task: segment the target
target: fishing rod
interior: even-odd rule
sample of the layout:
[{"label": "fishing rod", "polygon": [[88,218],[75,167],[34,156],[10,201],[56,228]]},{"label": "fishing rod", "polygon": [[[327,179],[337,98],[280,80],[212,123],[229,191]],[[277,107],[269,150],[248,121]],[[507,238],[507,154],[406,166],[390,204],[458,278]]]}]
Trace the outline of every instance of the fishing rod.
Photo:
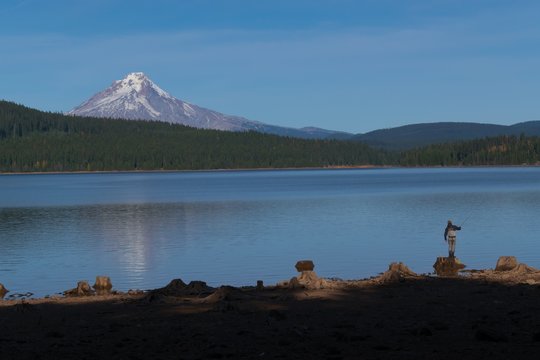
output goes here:
[{"label": "fishing rod", "polygon": [[[474,206],[470,211],[468,215],[465,219],[460,225],[461,226],[462,226],[474,215],[475,211]],[[484,204],[486,201],[486,199],[480,199],[480,200],[476,205],[477,208],[482,208]],[[476,211],[478,211],[477,209]]]},{"label": "fishing rod", "polygon": [[468,220],[472,217],[472,211],[468,216],[460,225],[461,226],[463,226],[467,221]]}]

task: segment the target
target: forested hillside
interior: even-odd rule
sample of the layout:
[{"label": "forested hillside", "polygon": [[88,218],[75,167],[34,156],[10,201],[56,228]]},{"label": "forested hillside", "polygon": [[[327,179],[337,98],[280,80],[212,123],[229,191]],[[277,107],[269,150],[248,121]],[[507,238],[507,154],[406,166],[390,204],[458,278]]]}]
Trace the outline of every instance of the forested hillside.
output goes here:
[{"label": "forested hillside", "polygon": [[0,172],[139,170],[162,170],[309,167],[353,166],[367,165],[384,166],[461,166],[540,164],[540,137],[502,136],[434,145],[399,152],[376,149],[355,141],[323,140],[309,140],[271,135],[254,132],[230,132],[198,129],[160,122],[75,117],[39,111],[9,102],[0,101]]},{"label": "forested hillside", "polygon": [[160,122],[115,120],[99,118],[83,118],[39,111],[2,100],[0,104],[0,171],[8,172],[21,171],[69,171],[189,169],[315,167],[364,165],[368,164],[381,165],[389,162],[387,153],[372,149],[362,143],[331,140],[307,140],[250,132],[239,133],[198,129]]},{"label": "forested hillside", "polygon": [[520,136],[503,136],[487,138],[444,144],[432,145],[407,151],[400,154],[399,164],[403,166],[471,166],[494,165],[536,165],[540,164],[540,137],[527,137],[522,135]]},{"label": "forested hillside", "polygon": [[489,137],[508,136],[518,136],[522,134],[529,136],[540,136],[540,121],[530,121],[511,125],[503,125],[476,123],[454,122],[447,122],[416,124],[407,125],[393,128],[376,130],[368,133],[356,135],[349,139],[360,141],[371,146],[391,150],[402,151],[413,148],[422,147],[435,144],[448,143]]}]

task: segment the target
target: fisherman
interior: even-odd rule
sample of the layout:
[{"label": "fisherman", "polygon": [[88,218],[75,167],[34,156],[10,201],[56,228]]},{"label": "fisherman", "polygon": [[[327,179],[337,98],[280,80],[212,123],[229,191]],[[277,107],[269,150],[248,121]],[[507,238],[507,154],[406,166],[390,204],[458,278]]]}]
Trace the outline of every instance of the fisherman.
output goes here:
[{"label": "fisherman", "polygon": [[461,230],[461,227],[454,225],[453,225],[451,220],[448,220],[448,223],[445,230],[444,234],[444,238],[447,243],[448,243],[449,251],[449,257],[454,259],[455,253],[456,234],[455,231]]}]

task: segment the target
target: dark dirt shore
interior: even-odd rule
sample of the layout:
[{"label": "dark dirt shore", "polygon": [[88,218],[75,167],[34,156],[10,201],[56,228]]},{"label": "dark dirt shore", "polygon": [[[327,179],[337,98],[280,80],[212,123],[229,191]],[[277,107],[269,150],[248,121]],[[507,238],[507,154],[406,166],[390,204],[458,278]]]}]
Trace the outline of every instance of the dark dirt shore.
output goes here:
[{"label": "dark dirt shore", "polygon": [[[83,171],[39,171],[17,172],[4,172],[0,171],[0,175],[37,175],[52,174],[56,175],[61,174],[95,174],[124,173],[172,173],[195,172],[229,172],[252,171],[263,171],[286,170],[321,170],[344,169],[362,169],[385,168],[399,168],[399,166],[381,165],[336,165],[312,167],[255,167],[251,168],[247,167],[243,168],[227,168],[205,169],[187,169],[167,170],[163,169],[145,170],[105,170]],[[530,165],[518,165],[524,167]],[[505,165],[497,166],[498,167],[505,167]],[[513,165],[507,165],[511,167],[516,167]]]},{"label": "dark dirt shore", "polygon": [[161,294],[119,295],[115,296],[5,301],[0,301],[0,359],[319,359],[514,359],[537,358],[540,351],[540,287],[536,285],[493,281],[482,278],[441,278],[418,276],[385,283],[369,282],[361,286],[318,290],[267,288],[263,290],[223,288],[214,294],[173,296]]}]

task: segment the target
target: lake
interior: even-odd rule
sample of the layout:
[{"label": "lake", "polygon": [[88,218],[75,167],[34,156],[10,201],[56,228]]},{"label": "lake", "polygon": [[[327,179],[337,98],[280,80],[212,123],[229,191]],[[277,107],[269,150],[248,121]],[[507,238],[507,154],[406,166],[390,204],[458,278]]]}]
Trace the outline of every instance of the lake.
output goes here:
[{"label": "lake", "polygon": [[33,292],[38,296],[57,293],[75,286],[78,280],[94,281],[96,275],[109,275],[118,290],[158,288],[175,278],[206,281],[210,285],[254,285],[259,279],[269,285],[296,275],[294,264],[301,259],[313,259],[319,276],[352,279],[369,277],[385,270],[390,262],[402,261],[418,273],[431,272],[436,257],[448,254],[443,232],[448,218],[464,228],[458,233],[456,255],[470,268],[493,268],[499,255],[514,255],[531,266],[540,267],[540,167],[518,168],[376,169],[228,171],[201,172],[0,175],[0,281],[13,293]]}]

